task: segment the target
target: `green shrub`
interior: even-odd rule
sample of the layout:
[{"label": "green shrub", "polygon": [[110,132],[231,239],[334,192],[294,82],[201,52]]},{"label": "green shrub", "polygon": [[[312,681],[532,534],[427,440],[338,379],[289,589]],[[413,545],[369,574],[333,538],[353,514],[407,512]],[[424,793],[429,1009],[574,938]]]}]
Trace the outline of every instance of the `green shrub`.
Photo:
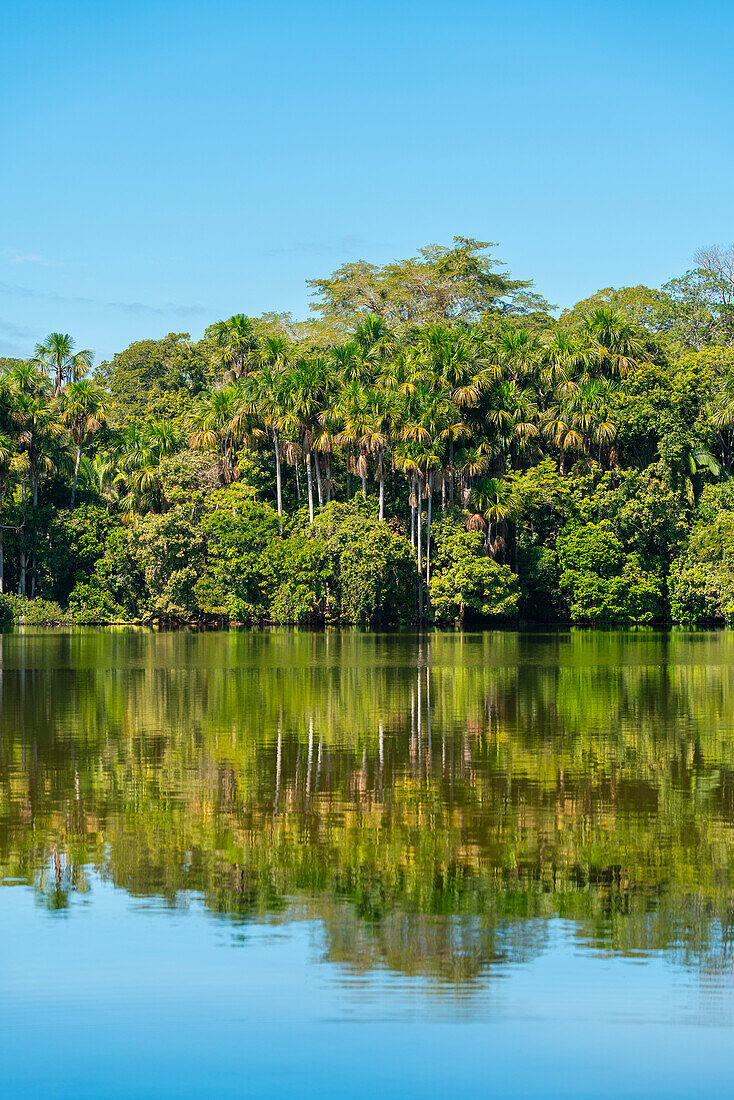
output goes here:
[{"label": "green shrub", "polygon": [[620,541],[614,533],[608,520],[599,523],[571,524],[566,526],[557,539],[559,561],[561,568],[559,587],[568,600],[571,621],[582,623],[607,622],[649,622],[663,613],[663,592],[661,580],[654,574],[643,570],[638,555],[625,555]]},{"label": "green shrub", "polygon": [[141,605],[144,594],[144,578],[138,562],[131,554],[127,529],[117,528],[112,530],[106,542],[102,556],[97,561],[92,574],[87,581],[81,581],[76,584],[69,597],[69,606],[79,622],[107,622],[134,621],[141,617]]},{"label": "green shrub", "polygon": [[484,555],[484,536],[480,532],[467,531],[460,516],[449,516],[436,523],[433,530],[434,548],[434,570],[430,584],[430,598],[433,617],[438,621],[464,621],[467,616],[508,619],[516,617],[519,601],[518,577],[506,566]]},{"label": "green shrub", "polygon": [[5,597],[11,605],[13,619],[22,625],[61,625],[70,624],[75,621],[73,614],[70,610],[65,611],[55,602],[39,598],[32,599],[15,595]]},{"label": "green shrub", "polygon": [[315,517],[314,524],[270,545],[267,565],[273,584],[269,613],[273,622],[320,622],[337,619],[357,625],[384,625],[410,621],[415,617],[417,602],[417,566],[408,543],[385,523],[379,521],[373,504],[357,501],[347,503],[331,502]]},{"label": "green shrub", "polygon": [[731,622],[734,617],[734,481],[705,488],[697,508],[687,547],[674,563],[671,575],[671,612],[676,621],[693,623],[709,621]]},{"label": "green shrub", "polygon": [[275,510],[268,505],[253,500],[247,487],[237,484],[227,490],[214,492],[208,500],[208,510],[201,519],[200,528],[204,543],[204,570],[196,582],[194,593],[200,611],[207,615],[227,617],[232,621],[246,623],[256,622],[265,616],[272,582],[268,580],[268,549],[275,539],[279,541],[280,526]]}]

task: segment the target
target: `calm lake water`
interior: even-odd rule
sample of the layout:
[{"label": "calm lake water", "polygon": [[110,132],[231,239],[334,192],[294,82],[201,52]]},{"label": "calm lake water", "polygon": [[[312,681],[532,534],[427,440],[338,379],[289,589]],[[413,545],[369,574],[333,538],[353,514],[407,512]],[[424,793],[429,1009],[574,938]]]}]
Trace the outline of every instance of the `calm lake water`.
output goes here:
[{"label": "calm lake water", "polygon": [[677,1097],[734,1095],[734,633],[595,632],[410,635],[251,633],[46,632],[29,630],[0,635],[0,1092],[3,1097],[85,1098],[252,1097]]}]

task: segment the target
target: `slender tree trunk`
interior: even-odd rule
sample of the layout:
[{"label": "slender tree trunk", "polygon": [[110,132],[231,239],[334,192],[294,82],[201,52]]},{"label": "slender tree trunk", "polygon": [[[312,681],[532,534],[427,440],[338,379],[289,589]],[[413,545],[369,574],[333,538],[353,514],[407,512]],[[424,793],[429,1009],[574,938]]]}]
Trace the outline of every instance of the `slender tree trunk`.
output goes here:
[{"label": "slender tree trunk", "polygon": [[454,503],[454,444],[452,439],[449,444],[449,502],[452,507]]},{"label": "slender tree trunk", "polygon": [[417,554],[418,574],[419,578],[418,583],[418,602],[419,624],[422,624],[423,618],[423,579],[422,556],[422,479],[418,479],[417,525]]},{"label": "slender tree trunk", "polygon": [[[411,549],[415,551],[415,537],[416,515],[416,509],[415,505],[411,503]],[[410,489],[411,497],[414,499],[416,495],[416,479],[414,474],[411,483],[411,491]]]},{"label": "slender tree trunk", "polygon": [[36,476],[33,483],[33,501],[32,548],[31,575],[31,598],[35,597],[37,566],[37,516],[38,494],[38,477]]},{"label": "slender tree trunk", "polygon": [[366,474],[362,474],[361,478],[362,482],[362,495],[364,500],[367,501],[367,478]]},{"label": "slender tree trunk", "polygon": [[316,477],[319,506],[321,510],[324,504],[324,498],[322,480],[319,462],[317,452],[313,452],[313,459]]},{"label": "slender tree trunk", "polygon": [[[4,560],[3,529],[0,525],[0,594],[4,593]],[[0,513],[4,502],[4,493],[0,492]],[[0,514],[0,519],[2,519],[2,515]]]},{"label": "slender tree trunk", "polygon": [[311,457],[310,451],[307,451],[305,456],[307,477],[307,485],[308,499],[310,523],[313,524],[314,520],[314,510],[313,487]]},{"label": "slender tree trunk", "polygon": [[329,454],[326,461],[326,499],[328,504],[332,498],[332,480],[331,455]]},{"label": "slender tree trunk", "polygon": [[295,474],[297,494],[297,501],[300,508],[301,497],[300,482],[298,464],[298,460],[295,463]]},{"label": "slender tree trunk", "polygon": [[383,522],[384,516],[384,484],[385,480],[384,465],[384,449],[381,445],[378,449],[376,458],[378,479],[379,513],[379,520]]},{"label": "slender tree trunk", "polygon": [[442,505],[442,512],[446,512],[447,498],[447,489],[446,491],[447,478],[444,471],[442,477],[441,489]]},{"label": "slender tree trunk", "polygon": [[432,510],[433,476],[433,471],[430,472],[428,486],[429,490],[427,510],[427,526],[426,549],[426,575],[427,599],[430,599],[429,587],[430,589],[430,549]]},{"label": "slender tree trunk", "polygon": [[487,530],[486,543],[486,552],[488,556],[494,557],[492,550],[492,523],[488,522]]},{"label": "slender tree trunk", "polygon": [[27,562],[26,547],[25,509],[27,492],[26,482],[22,481],[21,494],[23,509],[23,523],[20,541],[19,570],[18,595],[26,596],[26,566]]},{"label": "slender tree trunk", "polygon": [[277,509],[279,518],[282,518],[283,513],[282,502],[282,476],[280,450],[278,433],[275,429],[273,433],[274,441],[275,458],[276,466],[276,485]]},{"label": "slender tree trunk", "polygon": [[76,456],[73,483],[71,493],[70,508],[73,510],[75,506],[75,498],[78,481],[82,451],[82,447],[79,443]]}]

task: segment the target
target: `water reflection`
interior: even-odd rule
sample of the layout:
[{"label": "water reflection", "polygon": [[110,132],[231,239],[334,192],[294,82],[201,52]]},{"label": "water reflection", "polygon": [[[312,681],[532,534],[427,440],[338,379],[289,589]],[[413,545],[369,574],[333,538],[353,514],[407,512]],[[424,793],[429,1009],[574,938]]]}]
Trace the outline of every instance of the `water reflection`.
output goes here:
[{"label": "water reflection", "polygon": [[198,896],[212,913],[242,920],[315,920],[323,930],[326,957],[363,973],[383,966],[407,975],[429,974],[455,984],[470,983],[481,973],[530,960],[546,951],[551,917],[567,920],[580,949],[629,955],[661,951],[681,964],[713,973],[728,971],[732,964],[734,776],[734,636],[727,634],[608,633],[435,635],[422,640],[406,635],[92,632],[27,632],[0,635],[0,881],[31,885],[41,905],[57,911],[93,895],[99,876],[139,898],[155,896],[175,908]]}]

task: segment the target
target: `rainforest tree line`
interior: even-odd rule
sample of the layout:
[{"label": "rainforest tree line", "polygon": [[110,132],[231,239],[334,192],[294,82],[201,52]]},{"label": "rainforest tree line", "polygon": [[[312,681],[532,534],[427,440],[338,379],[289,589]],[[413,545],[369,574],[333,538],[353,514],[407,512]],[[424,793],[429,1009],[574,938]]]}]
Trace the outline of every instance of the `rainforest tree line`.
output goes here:
[{"label": "rainforest tree line", "polygon": [[730,621],[734,608],[734,249],[701,249],[693,269],[661,288],[607,288],[557,316],[528,281],[511,278],[486,243],[457,237],[450,247],[430,246],[411,259],[380,267],[356,262],[312,283],[314,315],[305,323],[277,313],[218,320],[198,342],[183,333],[135,343],[100,366],[66,334],[52,333],[27,360],[0,360],[0,580],[3,616],[32,620],[348,623],[449,622],[489,619],[575,622]]}]

